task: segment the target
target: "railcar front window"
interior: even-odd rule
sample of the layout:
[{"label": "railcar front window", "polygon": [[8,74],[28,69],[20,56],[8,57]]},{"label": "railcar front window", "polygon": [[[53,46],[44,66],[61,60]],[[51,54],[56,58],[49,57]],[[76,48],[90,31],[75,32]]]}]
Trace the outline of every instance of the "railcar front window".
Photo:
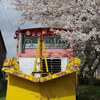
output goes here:
[{"label": "railcar front window", "polygon": [[[43,39],[45,43],[45,48],[48,49],[66,49],[70,47],[70,43],[67,42],[69,41],[62,41],[60,37],[56,36],[57,37],[53,37],[47,36],[48,37],[43,37]],[[36,49],[38,46],[38,37],[24,37],[23,40],[23,48],[26,49]]]},{"label": "railcar front window", "polygon": [[44,38],[45,44],[45,48],[50,49],[66,49],[70,47],[70,43],[67,42],[69,41],[63,41],[62,42],[61,37],[46,37]]}]

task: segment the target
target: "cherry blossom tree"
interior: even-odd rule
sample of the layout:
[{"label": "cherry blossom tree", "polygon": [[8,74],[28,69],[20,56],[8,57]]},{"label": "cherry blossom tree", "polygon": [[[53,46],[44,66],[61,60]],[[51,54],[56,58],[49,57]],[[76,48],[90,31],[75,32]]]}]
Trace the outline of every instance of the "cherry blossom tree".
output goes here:
[{"label": "cherry blossom tree", "polygon": [[[94,22],[98,19],[100,18],[100,5],[99,7],[100,1],[98,0],[14,0],[16,1],[11,3],[16,7],[14,9],[22,12],[22,19],[19,21],[23,24],[25,24],[27,22],[31,21],[35,24],[41,23],[43,25],[47,27],[55,27],[70,28],[74,30],[76,30],[75,31],[71,33],[69,32],[61,32],[64,34],[61,34],[61,35],[63,39],[67,39],[72,41],[72,39],[75,40],[80,40],[87,41],[92,35],[96,35],[96,31],[95,33],[94,30],[87,35],[86,32],[86,30],[88,27],[91,31],[94,27],[96,30],[96,26],[94,26]],[[66,38],[65,36],[66,34]],[[58,33],[59,35],[59,32]]]},{"label": "cherry blossom tree", "polygon": [[67,28],[74,30],[71,32],[69,31],[65,32],[64,30],[58,31],[60,30],[51,30],[57,34],[60,34],[62,39],[63,40],[74,41],[74,45],[75,51],[76,56],[83,56],[83,64],[80,68],[80,72],[82,73],[85,71],[86,73],[85,69],[88,69],[88,73],[87,74],[89,77],[93,75],[95,71],[98,67],[100,62],[100,24],[100,0],[16,0],[11,3],[14,5],[14,9],[22,12],[22,17],[20,21],[22,25],[30,21],[34,23],[32,24],[36,24],[40,23],[45,27],[56,27]]}]

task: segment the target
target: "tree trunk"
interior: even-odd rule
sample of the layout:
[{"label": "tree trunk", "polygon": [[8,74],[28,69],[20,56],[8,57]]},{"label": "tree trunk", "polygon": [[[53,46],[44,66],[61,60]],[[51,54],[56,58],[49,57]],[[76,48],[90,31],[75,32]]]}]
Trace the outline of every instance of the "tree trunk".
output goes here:
[{"label": "tree trunk", "polygon": [[92,86],[93,86],[94,82],[94,78],[92,74],[89,78],[89,85]]}]

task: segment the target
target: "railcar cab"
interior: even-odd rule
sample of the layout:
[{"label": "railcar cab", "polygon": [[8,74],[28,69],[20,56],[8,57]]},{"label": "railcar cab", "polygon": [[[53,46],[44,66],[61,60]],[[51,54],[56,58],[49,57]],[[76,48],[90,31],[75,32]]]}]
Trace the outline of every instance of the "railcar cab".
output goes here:
[{"label": "railcar cab", "polygon": [[[48,69],[51,74],[56,73],[62,71],[64,71],[66,68],[68,60],[72,57],[73,57],[73,49],[71,47],[70,43],[67,41],[62,41],[60,35],[58,35],[54,33],[50,30],[52,28],[33,28],[31,29],[18,29],[16,32],[16,34],[15,39],[17,40],[16,53],[16,58],[18,59],[20,68],[20,71],[24,73],[29,74],[33,71],[34,67],[34,64],[36,60],[36,56],[38,47],[39,44],[38,43],[39,36],[40,37],[41,35],[44,42],[44,48],[46,53],[46,57],[48,66]],[[46,71],[46,66],[44,57],[42,55],[42,66],[43,66],[42,70],[45,71]],[[38,65],[39,67],[40,60],[38,59],[36,63],[37,63],[37,70],[39,70],[39,69]],[[53,28],[55,30],[62,30],[69,31],[65,29],[60,28]],[[73,30],[68,30],[70,31],[72,31]],[[40,57],[39,55],[38,58]]]}]

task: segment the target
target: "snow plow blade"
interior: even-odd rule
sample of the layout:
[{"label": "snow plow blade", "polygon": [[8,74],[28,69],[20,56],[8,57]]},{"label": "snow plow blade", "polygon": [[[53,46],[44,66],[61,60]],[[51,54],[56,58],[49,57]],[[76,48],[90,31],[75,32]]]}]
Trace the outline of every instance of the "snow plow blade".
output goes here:
[{"label": "snow plow blade", "polygon": [[76,83],[76,72],[80,69],[76,68],[72,70],[68,70],[54,74],[43,77],[36,77],[29,75],[23,73],[12,69],[10,68],[3,67],[3,71],[8,73],[8,82],[7,91],[6,100],[76,100],[75,94],[76,95],[75,89]]}]

